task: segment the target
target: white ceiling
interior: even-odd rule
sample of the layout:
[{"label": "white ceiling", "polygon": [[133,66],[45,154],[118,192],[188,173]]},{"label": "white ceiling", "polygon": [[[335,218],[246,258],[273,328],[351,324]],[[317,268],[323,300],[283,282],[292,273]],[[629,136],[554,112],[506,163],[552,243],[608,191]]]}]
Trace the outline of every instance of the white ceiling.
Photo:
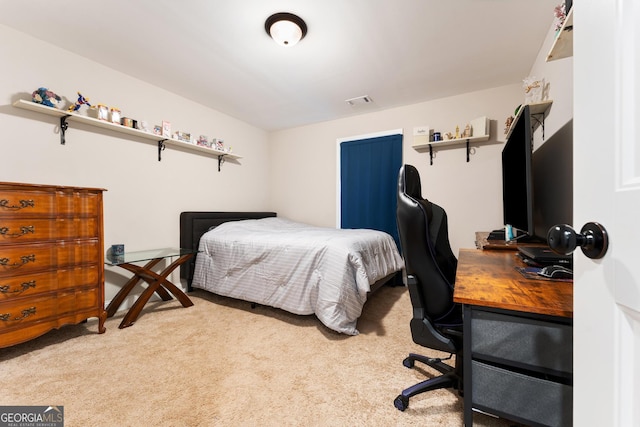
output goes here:
[{"label": "white ceiling", "polygon": [[[267,130],[289,128],[519,82],[527,75],[553,22],[553,7],[562,0],[106,0],[0,0],[0,23],[29,34],[110,67]],[[308,34],[298,45],[284,48],[271,41],[264,29],[264,20],[276,11],[297,13],[308,24]],[[345,100],[367,94],[374,102],[362,107],[350,107]]]}]

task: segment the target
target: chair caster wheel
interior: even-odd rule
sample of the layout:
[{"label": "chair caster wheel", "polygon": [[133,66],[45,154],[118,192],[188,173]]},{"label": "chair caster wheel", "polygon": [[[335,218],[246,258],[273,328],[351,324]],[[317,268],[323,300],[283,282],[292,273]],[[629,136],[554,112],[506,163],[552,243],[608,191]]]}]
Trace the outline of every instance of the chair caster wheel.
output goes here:
[{"label": "chair caster wheel", "polygon": [[405,358],[402,363],[403,363],[404,366],[408,368],[413,368],[415,363],[413,359],[409,357],[407,358]]},{"label": "chair caster wheel", "polygon": [[394,405],[397,409],[401,411],[405,411],[407,408],[409,404],[409,398],[402,395],[398,395],[394,401]]}]

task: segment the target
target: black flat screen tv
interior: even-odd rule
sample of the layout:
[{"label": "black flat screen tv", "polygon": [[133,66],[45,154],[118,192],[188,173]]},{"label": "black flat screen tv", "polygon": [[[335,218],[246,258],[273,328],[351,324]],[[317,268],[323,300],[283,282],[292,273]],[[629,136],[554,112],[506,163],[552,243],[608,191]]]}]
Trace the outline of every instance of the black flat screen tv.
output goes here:
[{"label": "black flat screen tv", "polygon": [[514,236],[521,235],[535,236],[533,202],[534,193],[533,170],[532,158],[533,150],[531,119],[529,105],[524,105],[512,126],[512,130],[506,142],[502,152],[503,207],[503,216],[504,224],[512,226]]},{"label": "black flat screen tv", "polygon": [[573,225],[573,121],[571,120],[550,137],[538,148],[534,151],[532,160],[533,180],[533,209],[534,237],[546,241],[548,230],[555,225],[562,224]]}]

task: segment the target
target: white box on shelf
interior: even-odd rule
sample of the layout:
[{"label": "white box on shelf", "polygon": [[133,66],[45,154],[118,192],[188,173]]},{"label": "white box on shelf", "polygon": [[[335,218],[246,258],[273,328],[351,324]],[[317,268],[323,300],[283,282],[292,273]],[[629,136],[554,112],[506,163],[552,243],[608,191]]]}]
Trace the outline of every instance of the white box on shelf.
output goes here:
[{"label": "white box on shelf", "polygon": [[478,137],[482,136],[489,135],[489,125],[490,127],[489,119],[485,116],[474,119],[470,122],[471,130],[473,137]]},{"label": "white box on shelf", "polygon": [[434,131],[428,126],[420,126],[418,127],[414,127],[413,132],[413,145],[425,144],[431,141],[431,137]]}]

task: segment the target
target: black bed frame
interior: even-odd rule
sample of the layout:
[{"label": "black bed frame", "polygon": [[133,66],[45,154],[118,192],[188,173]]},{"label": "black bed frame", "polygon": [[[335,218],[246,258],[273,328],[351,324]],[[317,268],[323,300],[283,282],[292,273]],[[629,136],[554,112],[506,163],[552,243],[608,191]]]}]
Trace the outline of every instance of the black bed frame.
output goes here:
[{"label": "black bed frame", "polygon": [[[225,222],[250,219],[257,219],[277,216],[276,212],[192,212],[182,212],[180,215],[180,247],[197,250],[199,246],[200,237],[209,230]],[[188,291],[192,291],[191,286],[197,253],[191,260],[180,267],[180,278],[187,280]]]},{"label": "black bed frame", "polygon": [[[276,212],[182,212],[180,216],[180,247],[197,250],[199,246],[200,237],[209,230],[225,222],[250,219],[257,219],[277,216]],[[386,284],[393,286],[403,285],[402,272],[400,271],[379,280],[371,286],[371,292],[373,292],[382,286]],[[180,267],[180,277],[187,281],[188,291],[192,290],[191,286],[197,253],[196,256]]]}]

